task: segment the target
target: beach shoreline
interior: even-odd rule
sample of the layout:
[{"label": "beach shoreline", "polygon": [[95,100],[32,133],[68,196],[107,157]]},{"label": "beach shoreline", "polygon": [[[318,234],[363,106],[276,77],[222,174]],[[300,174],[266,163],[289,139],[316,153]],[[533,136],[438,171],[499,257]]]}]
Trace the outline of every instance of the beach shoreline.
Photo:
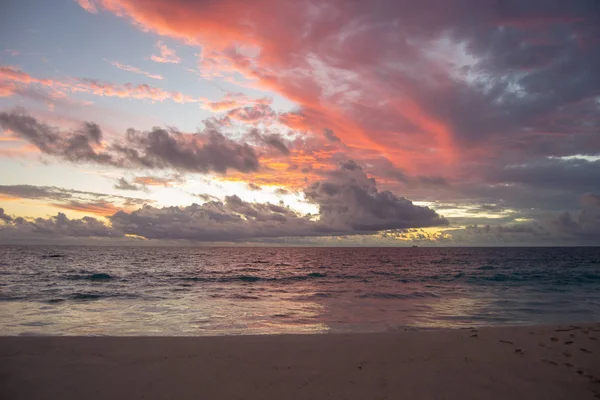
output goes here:
[{"label": "beach shoreline", "polygon": [[378,333],[171,337],[0,337],[0,389],[6,399],[138,399],[188,398],[225,399],[483,399],[600,399],[600,323],[570,325],[495,327],[462,329],[416,330]]}]

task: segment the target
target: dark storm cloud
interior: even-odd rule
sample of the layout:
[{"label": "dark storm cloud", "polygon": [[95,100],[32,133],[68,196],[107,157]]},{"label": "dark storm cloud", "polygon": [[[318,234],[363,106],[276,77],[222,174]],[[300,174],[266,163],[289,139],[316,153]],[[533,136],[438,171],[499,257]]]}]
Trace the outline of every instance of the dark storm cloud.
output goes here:
[{"label": "dark storm cloud", "polygon": [[[155,128],[149,132],[145,132],[129,129],[126,135],[125,143],[115,143],[109,148],[119,156],[121,166],[156,169],[163,169],[172,168],[177,170],[202,173],[211,172],[225,173],[229,168],[244,172],[256,171],[259,166],[259,161],[254,149],[246,144],[239,144],[227,138],[217,130],[209,129],[202,135],[186,135],[177,131],[169,131],[159,128]],[[200,143],[197,139],[203,139],[205,143]]]},{"label": "dark storm cloud", "polygon": [[[559,234],[566,234],[594,241],[596,245],[600,245],[600,203],[590,202],[583,202],[582,209],[576,212],[565,212],[560,214],[551,221],[550,229]],[[589,198],[584,199],[589,201]]]},{"label": "dark storm cloud", "polygon": [[591,162],[584,159],[544,159],[525,164],[511,165],[495,171],[490,172],[489,177],[490,181],[494,183],[512,183],[528,185],[535,188],[557,189],[579,193],[591,192],[599,188],[600,182],[600,161]]},{"label": "dark storm cloud", "polygon": [[109,218],[113,227],[126,233],[138,235],[151,239],[181,239],[197,241],[236,241],[254,238],[315,235],[312,228],[313,222],[297,216],[292,212],[281,207],[269,204],[257,204],[245,202],[234,196],[229,196],[223,201],[209,201],[201,205],[195,204],[185,207],[174,207],[158,208],[147,206],[130,213],[119,212]]},{"label": "dark storm cloud", "polygon": [[93,146],[99,146],[102,134],[99,128],[96,124],[86,123],[79,129],[64,135],[56,128],[39,122],[33,117],[24,113],[14,111],[9,113],[4,112],[0,112],[0,127],[11,130],[16,135],[36,146],[43,153],[49,155],[58,157],[73,162],[95,162],[103,164],[109,164],[113,162],[112,157],[108,154],[104,152],[96,152]]},{"label": "dark storm cloud", "polygon": [[[227,138],[215,129],[208,129],[200,134],[190,135],[176,131],[157,128],[147,131],[128,130],[124,140],[112,143],[101,151],[102,135],[98,125],[87,123],[80,129],[72,132],[62,133],[58,129],[39,122],[35,118],[24,113],[14,111],[0,113],[0,126],[4,129],[8,129],[37,147],[42,153],[64,159],[71,162],[90,162],[124,168],[173,169],[184,171],[205,173],[210,172],[225,173],[229,168],[244,172],[250,172],[259,169],[259,159],[254,149],[246,144],[239,144]],[[268,137],[267,143],[272,146],[281,146],[276,137]]]},{"label": "dark storm cloud", "polygon": [[363,169],[352,161],[340,162],[340,169],[331,173],[328,180],[315,183],[305,190],[305,194],[308,200],[319,205],[320,220],[330,226],[348,226],[357,231],[377,231],[382,230],[447,225],[448,221],[427,207],[416,206],[409,200],[399,197],[388,191],[379,192],[374,179],[369,179]]}]

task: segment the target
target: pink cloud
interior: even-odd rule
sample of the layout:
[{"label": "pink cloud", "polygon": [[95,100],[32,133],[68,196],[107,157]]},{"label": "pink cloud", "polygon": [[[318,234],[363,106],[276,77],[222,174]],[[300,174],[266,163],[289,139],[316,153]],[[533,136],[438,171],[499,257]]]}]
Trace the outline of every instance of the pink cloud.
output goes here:
[{"label": "pink cloud", "polygon": [[156,42],[156,47],[159,49],[160,55],[153,55],[149,58],[152,60],[159,63],[181,63],[181,58],[176,54],[175,50],[170,48],[165,44],[161,41]]},{"label": "pink cloud", "polygon": [[111,62],[111,64],[117,68],[118,68],[122,70],[134,73],[143,75],[149,78],[160,80],[164,79],[161,75],[157,74],[150,73],[133,66],[125,64],[122,64],[116,61]]},{"label": "pink cloud", "polygon": [[75,0],[80,6],[88,12],[95,14],[98,12],[93,0]]},{"label": "pink cloud", "polygon": [[170,100],[180,103],[196,103],[203,104],[209,100],[202,97],[194,97],[175,91],[169,91],[144,84],[135,85],[130,83],[118,84],[91,79],[73,79],[73,78],[62,80],[36,78],[21,70],[12,66],[0,66],[0,84],[3,88],[2,93],[10,95],[15,93],[15,88],[24,88],[29,85],[38,85],[52,89],[51,97],[56,98],[66,98],[72,93],[89,93],[97,96],[127,98],[131,98],[155,101],[161,101]]},{"label": "pink cloud", "polygon": [[266,105],[271,104],[272,100],[266,97],[255,99],[250,98],[242,93],[226,93],[223,98],[217,101],[205,102],[201,107],[210,111],[217,112],[226,111],[238,108],[252,105],[257,104],[262,104]]}]

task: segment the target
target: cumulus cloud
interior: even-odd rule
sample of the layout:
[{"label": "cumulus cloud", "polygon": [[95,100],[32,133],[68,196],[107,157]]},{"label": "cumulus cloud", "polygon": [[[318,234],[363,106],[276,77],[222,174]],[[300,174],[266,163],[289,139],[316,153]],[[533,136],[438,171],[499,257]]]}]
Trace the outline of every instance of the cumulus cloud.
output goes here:
[{"label": "cumulus cloud", "polygon": [[229,168],[244,172],[256,171],[259,167],[259,159],[254,149],[248,145],[234,142],[215,129],[209,129],[197,134],[186,134],[170,129],[155,128],[150,131],[127,130],[124,140],[112,142],[108,147],[102,143],[102,132],[96,124],[87,123],[81,128],[72,132],[62,133],[56,128],[40,122],[29,114],[14,111],[0,113],[0,127],[10,130],[13,134],[26,140],[36,146],[42,153],[76,163],[81,162],[88,162],[125,168],[166,169],[203,173],[210,172],[225,173]]},{"label": "cumulus cloud", "polygon": [[112,226],[126,233],[138,235],[151,239],[183,239],[197,241],[236,241],[259,237],[297,236],[316,235],[312,229],[313,223],[309,220],[298,216],[292,211],[284,207],[271,204],[248,203],[243,201],[236,196],[229,196],[223,201],[209,201],[201,205],[195,204],[185,207],[173,207],[159,208],[147,206],[130,213],[120,212],[110,217]]},{"label": "cumulus cloud", "polygon": [[368,177],[361,167],[352,160],[340,163],[340,169],[330,173],[329,179],[315,183],[305,190],[306,199],[319,205],[320,221],[330,226],[348,226],[357,231],[378,231],[382,230],[447,225],[448,221],[429,208],[414,205],[411,201],[387,191],[378,191],[375,180]]},{"label": "cumulus cloud", "polygon": [[303,215],[282,204],[248,202],[235,195],[220,200],[208,195],[200,196],[205,202],[184,207],[157,207],[147,204],[131,211],[118,210],[106,200],[115,196],[73,191],[49,187],[15,186],[0,186],[0,192],[16,197],[48,200],[59,207],[71,210],[94,212],[107,217],[111,224],[105,224],[93,218],[70,220],[61,214],[49,219],[26,220],[22,218],[3,217],[4,221],[23,233],[81,237],[134,235],[146,238],[163,240],[180,239],[196,241],[237,241],[284,237],[307,237],[368,234],[387,229],[405,229],[447,224],[446,220],[427,207],[416,206],[409,201],[390,192],[379,192],[374,180],[368,178],[360,166],[348,160],[326,179],[309,186],[305,192],[307,199],[319,206],[319,215]]},{"label": "cumulus cloud", "polygon": [[194,204],[187,207],[170,207],[160,208],[149,206],[130,212],[119,212],[110,217],[113,227],[126,233],[156,239],[181,239],[205,241],[235,241],[261,238],[348,235],[371,233],[388,229],[402,229],[442,225],[446,225],[447,221],[428,208],[414,205],[408,200],[388,192],[378,192],[374,180],[368,178],[360,166],[349,160],[326,180],[311,185],[305,193],[308,200],[318,205],[320,211],[318,215],[300,215],[288,207],[269,203],[249,203],[236,196],[228,196],[222,201],[210,198],[202,205]]},{"label": "cumulus cloud", "polygon": [[259,159],[253,148],[246,144],[239,144],[227,138],[221,133],[213,129],[209,129],[201,135],[187,135],[177,131],[156,128],[147,132],[131,129],[127,131],[125,143],[114,143],[111,147],[118,160],[116,165],[120,166],[156,169],[163,169],[170,168],[182,171],[197,172],[203,173],[210,172],[225,173],[229,168],[244,172],[256,171],[259,166]]},{"label": "cumulus cloud", "polygon": [[12,239],[25,239],[29,240],[40,237],[56,239],[64,237],[89,238],[92,237],[105,237],[118,238],[123,237],[122,233],[108,226],[103,222],[91,217],[84,217],[80,219],[70,219],[63,213],[59,213],[55,216],[48,218],[25,219],[21,217],[17,217],[0,226],[0,230],[3,240],[8,241]]}]

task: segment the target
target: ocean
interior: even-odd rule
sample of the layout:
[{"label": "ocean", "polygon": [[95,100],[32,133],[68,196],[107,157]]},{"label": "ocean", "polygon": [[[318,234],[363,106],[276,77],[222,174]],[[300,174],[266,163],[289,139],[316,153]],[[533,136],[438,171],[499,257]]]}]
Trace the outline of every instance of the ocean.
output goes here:
[{"label": "ocean", "polygon": [[525,325],[600,321],[600,248],[257,248],[18,246],[0,246],[0,335],[187,335],[191,336],[258,334],[363,332],[507,325]]}]

